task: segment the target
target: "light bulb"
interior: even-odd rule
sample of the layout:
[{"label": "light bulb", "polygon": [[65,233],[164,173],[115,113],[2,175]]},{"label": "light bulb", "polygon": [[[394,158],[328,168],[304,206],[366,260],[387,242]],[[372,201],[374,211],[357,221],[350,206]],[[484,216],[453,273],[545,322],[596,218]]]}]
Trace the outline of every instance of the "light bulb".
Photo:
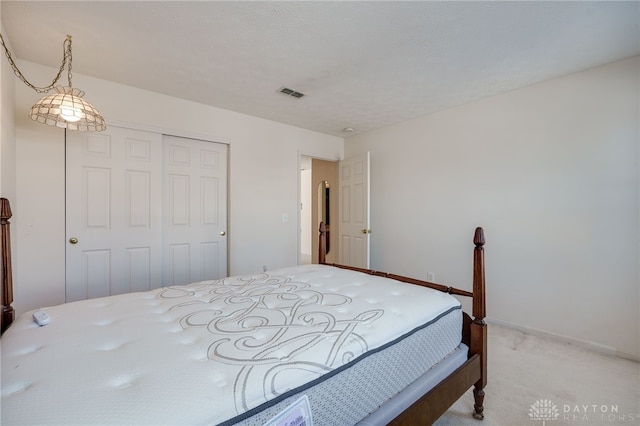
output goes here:
[{"label": "light bulb", "polygon": [[83,114],[80,108],[78,108],[66,105],[62,105],[60,109],[60,117],[67,121],[71,122],[75,122],[79,121],[83,118]]}]

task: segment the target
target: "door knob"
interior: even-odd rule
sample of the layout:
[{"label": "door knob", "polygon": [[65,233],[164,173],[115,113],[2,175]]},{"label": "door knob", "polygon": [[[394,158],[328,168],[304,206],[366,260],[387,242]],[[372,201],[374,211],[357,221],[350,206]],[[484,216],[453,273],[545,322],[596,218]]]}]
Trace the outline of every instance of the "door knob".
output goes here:
[{"label": "door knob", "polygon": [[364,234],[370,234],[371,232],[371,230],[369,229],[363,229],[360,231]]},{"label": "door knob", "polygon": [[78,243],[78,239],[75,237],[73,237],[69,239],[69,243],[72,244],[76,244]]},{"label": "door knob", "polygon": [[226,232],[225,231],[221,231],[220,234],[221,236],[225,236],[226,234]]}]

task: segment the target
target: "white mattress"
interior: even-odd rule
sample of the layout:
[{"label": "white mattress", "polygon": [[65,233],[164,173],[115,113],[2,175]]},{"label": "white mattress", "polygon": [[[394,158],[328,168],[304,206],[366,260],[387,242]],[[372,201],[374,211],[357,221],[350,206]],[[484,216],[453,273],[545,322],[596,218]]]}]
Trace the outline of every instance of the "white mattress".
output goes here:
[{"label": "white mattress", "polygon": [[434,319],[460,309],[459,301],[447,294],[382,278],[320,265],[308,265],[259,274],[72,303],[46,309],[52,323],[38,328],[28,313],[20,317],[2,338],[2,424],[215,424],[236,418],[244,412],[283,398],[311,381],[319,382],[331,373],[405,335],[411,335]]}]

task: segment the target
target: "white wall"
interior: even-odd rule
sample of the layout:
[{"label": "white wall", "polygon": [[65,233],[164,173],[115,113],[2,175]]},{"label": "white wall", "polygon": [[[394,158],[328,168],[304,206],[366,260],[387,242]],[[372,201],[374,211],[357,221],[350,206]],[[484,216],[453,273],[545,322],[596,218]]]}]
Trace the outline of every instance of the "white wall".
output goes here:
[{"label": "white wall", "polygon": [[478,225],[485,227],[489,317],[499,321],[562,336],[582,343],[596,345],[635,359],[640,356],[639,235],[639,117],[639,61],[638,57],[560,78],[350,138],[345,141],[345,157],[371,151],[371,268],[422,277],[433,271],[439,281],[470,288],[473,229]]},{"label": "white wall", "polygon": [[[133,123],[146,129],[228,143],[230,147],[229,186],[229,271],[231,275],[260,271],[265,264],[270,269],[297,264],[298,255],[298,210],[299,152],[313,152],[328,158],[338,159],[343,157],[343,139],[237,113],[165,96],[101,80],[74,74],[74,86],[86,91],[85,98],[101,111],[107,122],[122,124]],[[17,201],[14,205],[14,238],[18,247],[15,259],[15,307],[17,312],[64,302],[64,252],[65,248],[64,217],[64,152],[63,130],[33,122],[27,116],[28,109],[39,97],[34,91],[16,82],[16,101]],[[18,66],[33,81],[49,81],[55,70],[20,60]],[[282,214],[287,214],[290,220],[282,223]]]},{"label": "white wall", "polygon": [[[14,200],[16,191],[15,184],[15,176],[16,172],[15,161],[15,142],[14,107],[15,98],[14,75],[8,61],[4,59],[4,52],[0,52],[2,56],[0,66],[0,196],[8,198],[10,202]],[[0,18],[0,31],[3,31]],[[10,47],[8,40],[4,41]]]},{"label": "white wall", "polygon": [[[16,196],[16,169],[15,162],[16,158],[15,143],[15,135],[14,112],[15,93],[13,72],[7,60],[0,58],[0,196],[9,199],[10,203],[15,202]],[[12,257],[15,257],[16,249],[16,241],[12,242]],[[0,32],[4,33],[0,14]],[[4,52],[0,52],[0,56],[4,57]],[[10,47],[8,40],[4,42]],[[0,277],[4,272],[0,271]],[[13,218],[10,223],[14,222]]]}]

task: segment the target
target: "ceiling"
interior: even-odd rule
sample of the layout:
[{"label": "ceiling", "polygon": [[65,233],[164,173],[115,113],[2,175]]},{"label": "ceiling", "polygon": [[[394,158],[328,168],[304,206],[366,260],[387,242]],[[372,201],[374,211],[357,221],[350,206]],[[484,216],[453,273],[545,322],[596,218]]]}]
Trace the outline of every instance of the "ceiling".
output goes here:
[{"label": "ceiling", "polygon": [[[350,136],[342,130],[351,126],[357,134],[553,78],[640,54],[640,3],[636,1],[618,2],[544,2],[316,1],[263,2],[223,1],[92,1],[46,2],[1,0],[1,15],[5,34],[17,58],[58,68],[62,58],[62,43],[68,33],[73,36],[73,72],[78,73],[342,137]],[[306,95],[298,99],[278,93],[285,86]],[[101,101],[87,96],[97,107]],[[49,82],[32,82],[43,86]]]}]

